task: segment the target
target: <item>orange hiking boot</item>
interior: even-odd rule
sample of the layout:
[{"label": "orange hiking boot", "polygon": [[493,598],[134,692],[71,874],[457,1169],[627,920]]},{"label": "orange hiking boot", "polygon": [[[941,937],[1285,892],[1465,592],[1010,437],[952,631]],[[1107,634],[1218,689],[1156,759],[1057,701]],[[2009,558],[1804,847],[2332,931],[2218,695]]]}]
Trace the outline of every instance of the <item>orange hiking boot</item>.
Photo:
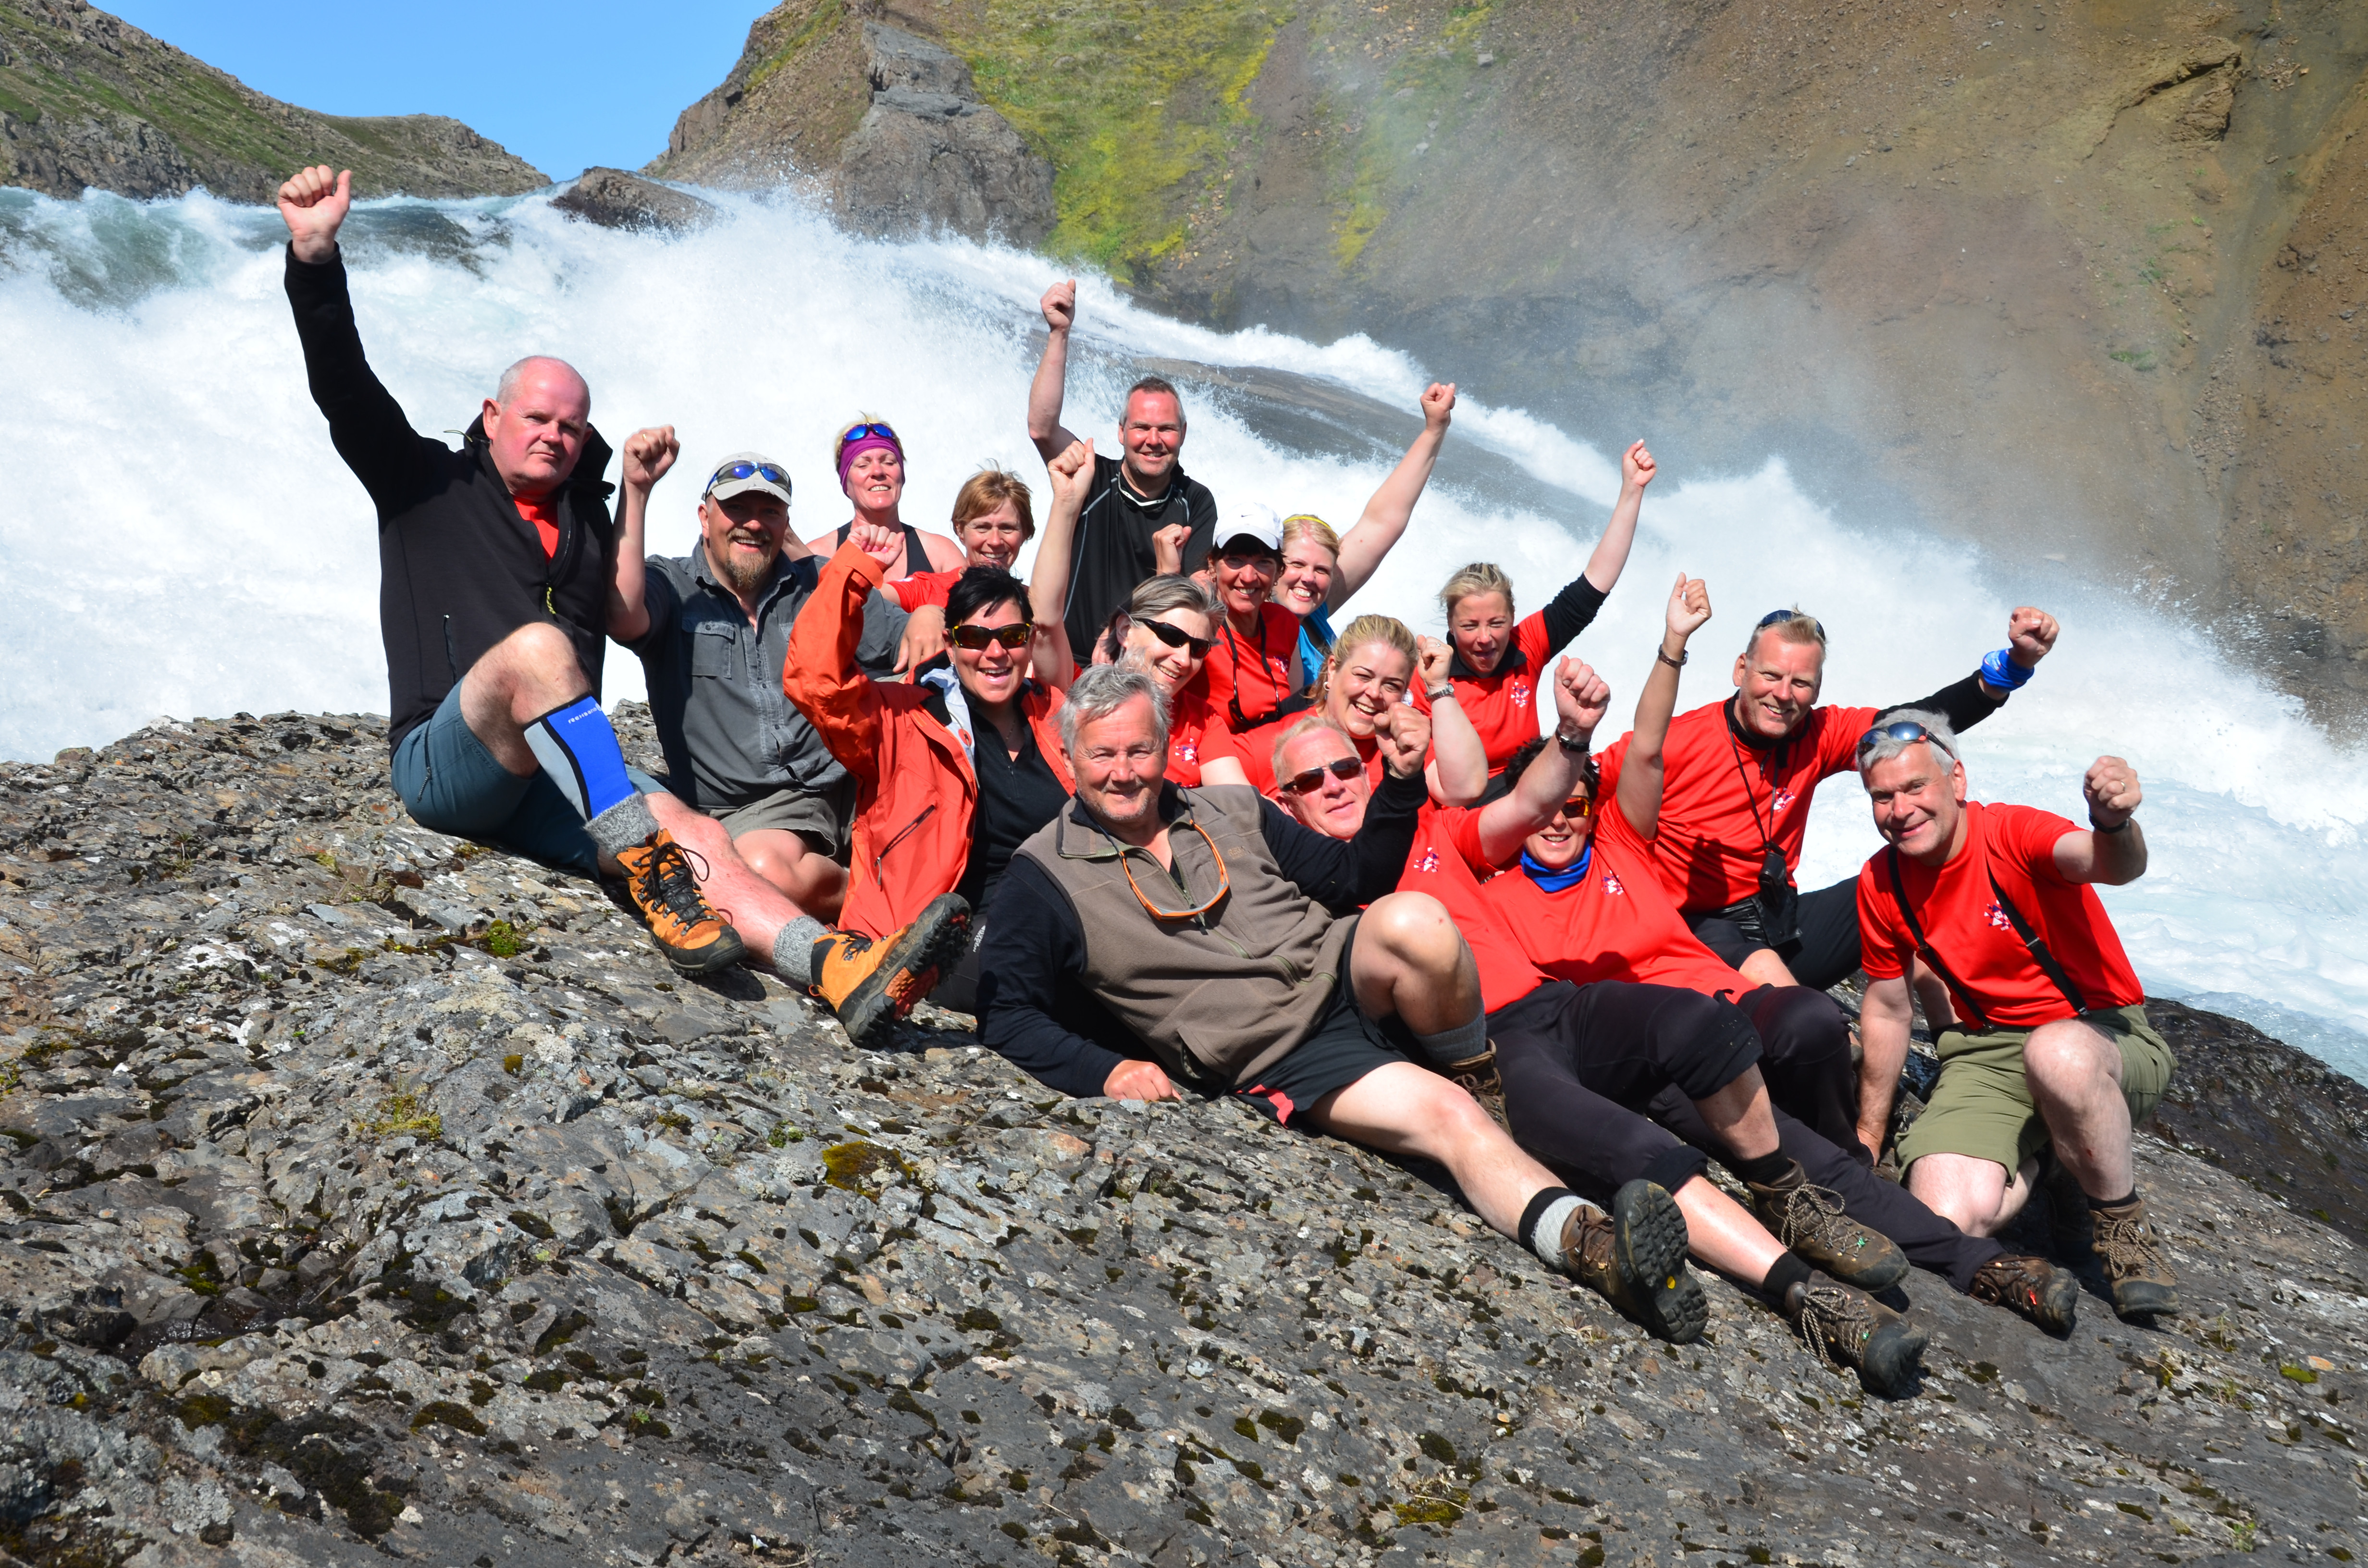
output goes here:
[{"label": "orange hiking boot", "polygon": [[878,941],[850,931],[834,931],[814,945],[811,991],[832,1007],[852,1043],[860,1043],[879,1024],[901,1019],[933,989],[942,972],[960,961],[969,939],[970,907],[960,895],[948,893],[936,898],[906,926]]},{"label": "orange hiking boot", "polygon": [[690,857],[663,828],[640,846],[616,854],[625,876],[629,894],[648,926],[654,943],[679,972],[705,974],[737,962],[744,955],[744,944],[730,922],[710,905],[697,883]]}]

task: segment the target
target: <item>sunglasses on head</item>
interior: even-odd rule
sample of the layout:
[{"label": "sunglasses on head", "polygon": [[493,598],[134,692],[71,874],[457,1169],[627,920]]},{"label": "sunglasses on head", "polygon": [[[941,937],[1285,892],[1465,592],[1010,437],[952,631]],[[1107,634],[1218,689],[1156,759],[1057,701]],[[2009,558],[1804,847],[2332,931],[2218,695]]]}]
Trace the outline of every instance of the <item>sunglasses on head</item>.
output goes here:
[{"label": "sunglasses on head", "polygon": [[1861,758],[1886,739],[1908,745],[1920,741],[1930,743],[1935,749],[1953,757],[1948,747],[1930,733],[1925,726],[1913,721],[1901,721],[1870,730],[1861,736],[1855,750]]},{"label": "sunglasses on head", "polygon": [[883,423],[860,422],[847,429],[839,438],[839,445],[842,449],[849,443],[867,437],[879,437],[896,444],[901,451],[901,440],[892,427]]},{"label": "sunglasses on head", "polygon": [[[1754,631],[1795,619],[1801,613],[1793,608],[1780,608],[1770,612],[1759,619]],[[1825,638],[1826,633],[1822,624],[1814,618],[1808,618],[1819,639]]]},{"label": "sunglasses on head", "polygon": [[790,478],[780,468],[769,463],[753,463],[744,460],[727,463],[715,471],[707,483],[706,490],[711,492],[721,483],[746,479],[755,476],[785,488],[790,488]]},{"label": "sunglasses on head", "polygon": [[953,627],[949,633],[949,640],[954,646],[969,651],[983,651],[991,644],[998,644],[1007,650],[1017,652],[1026,647],[1032,636],[1032,622],[1022,621],[991,629],[975,623],[965,623]]},{"label": "sunglasses on head", "polygon": [[1194,637],[1175,626],[1155,619],[1141,622],[1167,646],[1189,648],[1194,658],[1205,658],[1213,646],[1214,639]]},{"label": "sunglasses on head", "polygon": [[1364,765],[1355,756],[1344,756],[1324,765],[1304,770],[1279,783],[1277,787],[1281,792],[1291,794],[1304,794],[1319,788],[1327,773],[1333,778],[1347,780],[1361,773]]}]

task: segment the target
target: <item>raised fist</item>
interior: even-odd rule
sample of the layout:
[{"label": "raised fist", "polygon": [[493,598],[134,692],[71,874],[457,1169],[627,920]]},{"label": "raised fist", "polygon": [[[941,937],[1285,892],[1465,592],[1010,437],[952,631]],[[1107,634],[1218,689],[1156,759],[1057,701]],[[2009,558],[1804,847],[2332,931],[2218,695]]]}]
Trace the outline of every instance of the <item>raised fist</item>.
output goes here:
[{"label": "raised fist", "polygon": [[1704,582],[1699,579],[1690,579],[1680,571],[1667,607],[1667,623],[1668,630],[1683,641],[1711,619],[1713,614]]},{"label": "raised fist", "polygon": [[1092,481],[1094,470],[1092,443],[1089,438],[1076,441],[1048,461],[1047,467],[1055,498],[1082,506]]},{"label": "raised fist", "polygon": [[292,247],[298,259],[310,264],[326,263],[336,253],[337,233],[351,206],[351,171],[336,172],[329,165],[301,168],[280,187],[277,204],[290,234]]},{"label": "raised fist", "polygon": [[1623,487],[1640,490],[1649,484],[1656,472],[1656,464],[1643,442],[1639,440],[1630,446],[1623,454],[1622,463]]},{"label": "raised fist", "polygon": [[1591,734],[1609,710],[1611,696],[1609,686],[1586,662],[1566,655],[1557,661],[1554,674],[1556,708],[1562,732]]},{"label": "raised fist", "polygon": [[1066,279],[1050,287],[1040,301],[1040,307],[1050,329],[1055,332],[1065,332],[1074,325],[1076,307],[1076,287],[1074,279]]},{"label": "raised fist", "polygon": [[670,470],[679,454],[679,443],[671,426],[641,429],[627,437],[622,449],[621,481],[627,485],[646,492]]},{"label": "raised fist", "polygon": [[[1178,523],[1166,526],[1155,531],[1152,540],[1155,554],[1155,571],[1161,574],[1180,574],[1184,572],[1183,551],[1192,531],[1188,524]],[[1194,577],[1206,585],[1208,573],[1196,573]]]},{"label": "raised fist", "polygon": [[1450,678],[1450,670],[1453,653],[1452,645],[1427,636],[1417,635],[1417,673],[1421,684],[1426,692],[1446,683]]},{"label": "raised fist", "polygon": [[2123,758],[2108,756],[2099,757],[2086,772],[2083,787],[2092,825],[2108,830],[2116,829],[2128,821],[2143,800],[2140,785],[2134,768]]},{"label": "raised fist", "polygon": [[865,521],[859,516],[851,524],[848,540],[889,572],[894,569],[905,548],[901,529]]},{"label": "raised fist", "polygon": [[1417,708],[1402,703],[1393,703],[1376,717],[1375,730],[1386,769],[1398,778],[1410,778],[1421,775],[1431,744],[1432,726],[1429,717]]},{"label": "raised fist", "polygon": [[1450,425],[1456,397],[1455,383],[1431,383],[1420,396],[1420,406],[1428,427],[1443,430]]},{"label": "raised fist", "polygon": [[2034,607],[2018,607],[2010,615],[2009,626],[2009,657],[2017,665],[2032,668],[2051,650],[2059,634],[2060,625],[2055,618]]}]

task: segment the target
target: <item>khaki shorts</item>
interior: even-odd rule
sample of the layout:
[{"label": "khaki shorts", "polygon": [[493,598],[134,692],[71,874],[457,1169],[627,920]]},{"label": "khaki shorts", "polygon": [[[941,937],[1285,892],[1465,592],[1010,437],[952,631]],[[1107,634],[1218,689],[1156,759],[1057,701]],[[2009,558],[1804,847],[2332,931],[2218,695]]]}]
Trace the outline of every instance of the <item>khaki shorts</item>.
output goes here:
[{"label": "khaki shorts", "polygon": [[[2007,1028],[1974,1035],[1954,1029],[1943,1030],[1935,1044],[1942,1067],[1931,1101],[1900,1142],[1897,1154],[1903,1171],[1926,1153],[1950,1153],[1993,1161],[2012,1175],[2048,1145],[2050,1135],[2032,1099],[2023,1066],[2023,1048],[2032,1029]],[[2177,1065],[2172,1050],[2151,1027],[2139,1005],[2080,1014],[2080,1020],[2113,1040],[2121,1049],[2122,1085],[2134,1128],[2153,1114]]]},{"label": "khaki shorts", "polygon": [[717,819],[734,839],[756,831],[769,830],[797,833],[811,849],[844,864],[848,858],[857,790],[852,778],[820,793],[784,789],[723,814]]}]

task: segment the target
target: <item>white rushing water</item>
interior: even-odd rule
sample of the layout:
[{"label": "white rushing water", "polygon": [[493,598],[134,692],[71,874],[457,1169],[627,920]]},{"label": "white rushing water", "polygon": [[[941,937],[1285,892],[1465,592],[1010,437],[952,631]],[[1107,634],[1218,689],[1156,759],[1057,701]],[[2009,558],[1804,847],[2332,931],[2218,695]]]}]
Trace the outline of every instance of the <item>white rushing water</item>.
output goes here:
[{"label": "white rushing water", "polygon": [[[0,510],[0,756],[31,757],[124,734],[159,713],[383,709],[371,511],[311,405],[283,293],[277,214],[193,199],[145,206],[98,195],[70,205],[0,190],[0,420],[12,453]],[[2368,772],[2301,718],[2296,703],[2222,656],[2209,634],[2063,577],[2012,576],[1964,548],[1819,507],[1774,456],[1752,475],[1664,475],[1650,494],[1629,574],[1578,650],[1628,694],[1643,676],[1667,585],[1679,567],[1707,577],[1720,614],[1683,688],[1688,706],[1718,699],[1743,628],[1780,603],[1811,608],[1835,637],[1826,694],[1836,702],[1903,701],[1954,679],[2000,641],[2009,608],[2032,598],[2063,617],[2064,639],[2033,684],[1969,740],[1975,792],[2078,814],[2078,775],[2100,751],[2130,757],[2146,780],[2153,870],[2105,898],[2149,987],[2251,1017],[2360,1076],[2368,1067]],[[678,241],[570,223],[536,199],[376,205],[357,215],[349,243],[361,330],[376,369],[422,431],[461,428],[505,363],[529,350],[571,358],[595,387],[595,418],[614,443],[641,424],[674,423],[686,445],[681,470],[657,492],[653,544],[687,551],[699,476],[727,450],[766,449],[791,469],[803,535],[846,519],[828,461],[833,432],[859,409],[894,421],[912,458],[908,517],[939,522],[961,479],[987,460],[1042,475],[1023,429],[1044,262],[963,243],[878,244],[848,238],[796,207],[732,204],[729,222]],[[1525,510],[1439,485],[1360,603],[1437,631],[1436,585],[1467,558],[1502,562],[1533,607],[1577,571],[1617,485],[1611,452],[1644,430],[1565,431],[1534,414],[1463,404],[1450,442],[1554,503]],[[1139,312],[1087,278],[1083,326],[1095,358],[1072,374],[1068,423],[1108,442],[1125,359],[1152,357],[1280,369],[1337,382],[1408,411],[1427,379],[1457,375],[1353,338],[1326,347],[1263,331],[1222,335]],[[1236,413],[1196,400],[1187,466],[1217,493],[1351,521],[1387,463],[1281,450]],[[1875,842],[1854,778],[1827,783],[1808,838],[1804,887],[1849,876]],[[609,664],[608,698],[639,695],[639,669],[620,653]]]}]

